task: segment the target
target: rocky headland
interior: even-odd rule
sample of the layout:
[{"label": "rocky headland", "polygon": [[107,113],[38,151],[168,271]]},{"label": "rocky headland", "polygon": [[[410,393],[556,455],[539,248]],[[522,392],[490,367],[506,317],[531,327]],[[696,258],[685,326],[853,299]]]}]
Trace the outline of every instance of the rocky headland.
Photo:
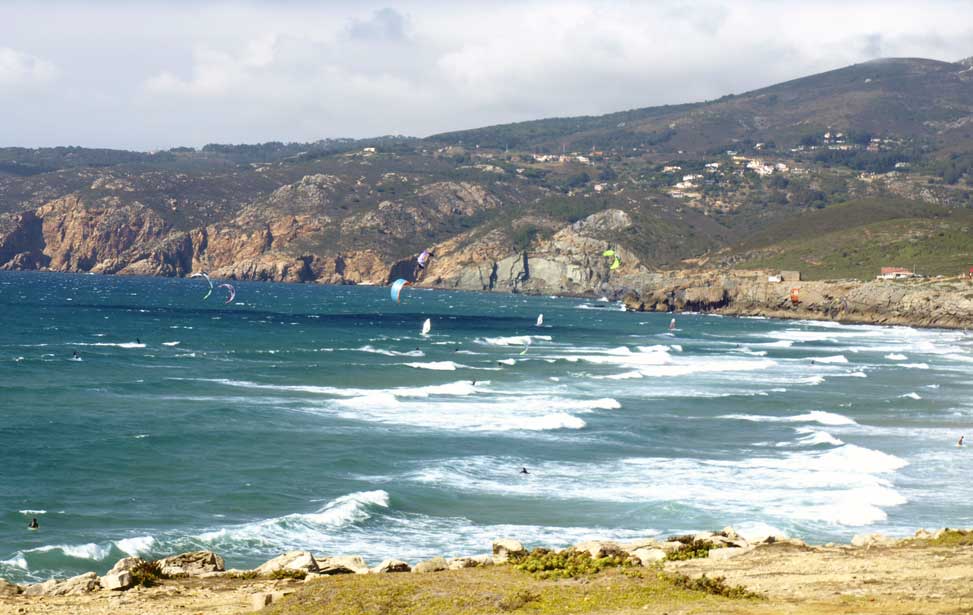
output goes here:
[{"label": "rocky headland", "polygon": [[[433,559],[411,563],[391,558],[370,567],[360,556],[320,556],[303,550],[284,553],[251,570],[226,570],[223,558],[209,551],[189,552],[152,561],[127,556],[99,577],[95,572],[23,586],[0,580],[0,613],[240,613],[266,610],[275,613],[487,613],[523,610],[566,609],[581,613],[626,613],[660,607],[671,613],[774,613],[827,613],[840,612],[873,613],[947,613],[972,592],[967,581],[973,574],[973,532],[958,530],[917,531],[914,537],[899,539],[876,534],[856,536],[850,544],[809,545],[800,540],[778,535],[741,535],[731,529],[627,542],[587,541],[562,551],[528,550],[516,539],[496,539],[489,554]],[[392,603],[382,592],[394,592]]]}]

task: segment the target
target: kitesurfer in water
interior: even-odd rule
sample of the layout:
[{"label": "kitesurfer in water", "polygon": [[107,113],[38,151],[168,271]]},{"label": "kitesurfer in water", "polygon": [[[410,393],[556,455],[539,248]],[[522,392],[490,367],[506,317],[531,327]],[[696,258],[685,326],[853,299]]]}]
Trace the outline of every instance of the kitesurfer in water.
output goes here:
[{"label": "kitesurfer in water", "polygon": [[528,469],[527,471],[526,467],[522,467],[520,474],[529,474]]},{"label": "kitesurfer in water", "polygon": [[474,386],[475,387],[477,382],[474,378],[471,382],[472,386]]},{"label": "kitesurfer in water", "polygon": [[33,530],[39,529],[39,525],[37,519],[33,517],[28,526],[29,529],[35,529]]},{"label": "kitesurfer in water", "polygon": [[141,344],[141,342],[140,338],[136,338],[136,342],[137,344]]},{"label": "kitesurfer in water", "polygon": [[72,359],[75,360],[79,360],[80,358],[80,356],[77,350],[74,350],[72,354]]},{"label": "kitesurfer in water", "polygon": [[964,435],[961,435],[957,443],[957,447],[961,447],[964,446]]}]

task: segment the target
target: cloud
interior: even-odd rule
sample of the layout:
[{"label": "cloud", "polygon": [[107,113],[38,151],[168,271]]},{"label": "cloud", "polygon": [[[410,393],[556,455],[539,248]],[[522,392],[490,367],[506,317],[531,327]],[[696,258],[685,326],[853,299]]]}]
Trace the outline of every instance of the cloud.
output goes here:
[{"label": "cloud", "polygon": [[[544,117],[604,113],[623,109],[715,98],[882,56],[914,56],[953,60],[973,55],[973,5],[966,1],[936,0],[918,5],[898,0],[820,1],[636,0],[541,0],[444,3],[416,0],[385,4],[336,0],[325,4],[307,0],[269,1],[145,3],[26,3],[0,3],[0,60],[0,113],[18,114],[6,137],[24,145],[71,143],[104,146],[146,148],[213,142],[245,142],[401,133],[415,135]],[[57,79],[58,97],[25,84],[51,84]],[[47,125],[42,136],[21,127]],[[55,7],[61,19],[49,19]],[[13,49],[29,49],[36,57]]]},{"label": "cloud", "polygon": [[8,47],[0,47],[0,86],[18,86],[42,84],[49,83],[57,77],[58,71],[55,65],[48,61]]},{"label": "cloud", "polygon": [[352,39],[363,40],[404,40],[407,36],[407,20],[405,16],[391,8],[385,8],[375,11],[368,19],[353,19],[349,25],[348,32]]}]

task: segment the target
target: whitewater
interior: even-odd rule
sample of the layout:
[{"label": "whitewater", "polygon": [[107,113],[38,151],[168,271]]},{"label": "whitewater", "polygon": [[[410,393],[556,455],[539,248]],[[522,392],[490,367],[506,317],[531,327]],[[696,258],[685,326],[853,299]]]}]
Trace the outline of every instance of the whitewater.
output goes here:
[{"label": "whitewater", "polygon": [[[104,573],[122,555],[160,556],[198,548],[218,551],[231,567],[246,568],[288,549],[408,560],[483,552],[500,535],[539,545],[564,545],[588,538],[633,538],[715,528],[770,527],[812,541],[846,540],[862,532],[908,533],[919,527],[972,526],[969,451],[954,446],[973,418],[969,377],[973,338],[967,332],[679,314],[677,331],[668,331],[671,314],[627,314],[611,301],[406,289],[399,305],[388,300],[387,289],[236,282],[237,302],[202,301],[198,280],[0,272],[0,578],[31,581],[95,570]],[[42,529],[25,531],[34,516]]]}]

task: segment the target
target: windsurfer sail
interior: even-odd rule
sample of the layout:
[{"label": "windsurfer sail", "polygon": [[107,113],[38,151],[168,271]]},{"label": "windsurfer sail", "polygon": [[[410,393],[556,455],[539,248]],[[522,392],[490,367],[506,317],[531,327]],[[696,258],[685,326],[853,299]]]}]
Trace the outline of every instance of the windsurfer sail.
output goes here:
[{"label": "windsurfer sail", "polygon": [[539,314],[537,318],[535,326],[539,327],[543,326],[544,320],[543,314]]},{"label": "windsurfer sail", "polygon": [[431,330],[431,319],[427,318],[423,323],[421,330],[421,334],[425,336],[429,334]]}]

